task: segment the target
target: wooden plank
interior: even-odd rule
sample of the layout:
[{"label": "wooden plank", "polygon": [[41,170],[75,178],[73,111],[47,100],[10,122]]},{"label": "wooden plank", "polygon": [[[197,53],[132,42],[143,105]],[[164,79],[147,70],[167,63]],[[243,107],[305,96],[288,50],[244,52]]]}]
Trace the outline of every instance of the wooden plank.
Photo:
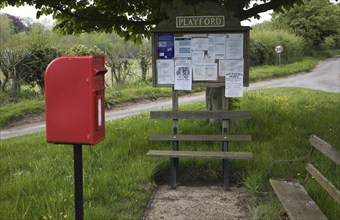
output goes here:
[{"label": "wooden plank", "polygon": [[177,158],[181,157],[194,158],[201,158],[220,159],[242,159],[249,160],[253,159],[253,154],[250,152],[226,152],[196,151],[168,151],[150,150],[146,155],[146,156],[155,157],[164,157]]},{"label": "wooden plank", "polygon": [[250,111],[151,111],[150,114],[151,119],[196,119],[198,118],[207,119],[250,119],[252,115]]},{"label": "wooden plank", "polygon": [[333,161],[338,165],[340,165],[340,152],[336,151],[332,146],[320,138],[315,135],[311,135],[309,138],[309,141],[311,145],[317,149],[326,156]]},{"label": "wooden plank", "polygon": [[156,141],[251,141],[251,135],[152,135],[149,140]]},{"label": "wooden plank", "polygon": [[301,219],[310,220],[310,219],[317,220],[315,219],[322,220],[326,220],[327,218],[321,211],[314,201],[310,197],[305,190],[302,185],[301,185],[296,181],[283,181],[272,179],[269,180],[275,192],[282,204],[283,208],[287,211],[288,215],[292,220],[296,219],[303,220]]},{"label": "wooden plank", "polygon": [[340,203],[340,191],[325,177],[311,164],[307,162],[306,169],[315,179],[330,195],[331,196],[336,200],[339,205]]}]

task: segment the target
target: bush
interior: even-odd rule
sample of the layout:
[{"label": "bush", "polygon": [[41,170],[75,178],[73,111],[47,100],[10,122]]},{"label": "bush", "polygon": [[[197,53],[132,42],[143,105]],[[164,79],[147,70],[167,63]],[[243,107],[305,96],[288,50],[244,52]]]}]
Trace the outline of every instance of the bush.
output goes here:
[{"label": "bush", "polygon": [[250,66],[265,65],[273,65],[278,64],[278,56],[275,51],[275,47],[279,44],[283,46],[284,50],[281,54],[281,63],[285,64],[294,62],[299,60],[303,57],[304,53],[304,42],[302,38],[289,33],[284,30],[255,30],[251,33],[250,46]]}]

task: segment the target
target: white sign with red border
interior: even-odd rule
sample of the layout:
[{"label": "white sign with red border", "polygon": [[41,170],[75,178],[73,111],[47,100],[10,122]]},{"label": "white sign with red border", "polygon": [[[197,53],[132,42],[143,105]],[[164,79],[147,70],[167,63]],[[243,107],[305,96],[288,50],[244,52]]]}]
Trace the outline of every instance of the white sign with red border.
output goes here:
[{"label": "white sign with red border", "polygon": [[275,48],[275,52],[278,54],[282,53],[283,51],[283,46],[281,45],[277,45]]}]

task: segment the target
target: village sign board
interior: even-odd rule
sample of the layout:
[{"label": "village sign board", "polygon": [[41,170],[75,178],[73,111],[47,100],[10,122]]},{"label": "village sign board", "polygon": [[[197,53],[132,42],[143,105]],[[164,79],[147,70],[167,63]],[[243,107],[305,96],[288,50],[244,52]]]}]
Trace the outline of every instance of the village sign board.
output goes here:
[{"label": "village sign board", "polygon": [[183,28],[202,27],[224,27],[225,25],[225,17],[223,16],[179,16],[181,17],[176,17],[176,27],[179,28]]}]

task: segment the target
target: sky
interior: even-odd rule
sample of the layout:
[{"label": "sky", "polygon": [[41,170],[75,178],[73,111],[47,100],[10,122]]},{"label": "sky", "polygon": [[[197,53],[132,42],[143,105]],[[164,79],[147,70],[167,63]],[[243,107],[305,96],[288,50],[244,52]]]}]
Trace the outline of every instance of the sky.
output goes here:
[{"label": "sky", "polygon": [[[36,23],[37,22],[41,23],[47,27],[52,27],[54,22],[52,16],[53,15],[46,16],[42,16],[38,19],[36,19],[36,13],[37,11],[34,6],[25,6],[15,7],[9,6],[5,8],[0,10],[0,13],[6,13],[17,17],[24,18],[28,17],[33,19]],[[268,21],[271,19],[271,15],[272,11],[267,11],[269,12],[260,13],[261,19],[259,20],[255,19],[251,19],[251,21],[242,21],[241,24],[243,26],[251,26],[255,24],[260,23],[264,21]]]},{"label": "sky", "polygon": [[37,22],[41,23],[48,27],[52,27],[54,22],[52,18],[52,15],[46,16],[44,15],[42,16],[38,19],[36,19],[36,13],[37,11],[34,6],[23,6],[17,7],[9,6],[5,8],[0,10],[0,13],[6,13],[17,17],[24,18],[28,17],[33,19],[36,23]]}]

